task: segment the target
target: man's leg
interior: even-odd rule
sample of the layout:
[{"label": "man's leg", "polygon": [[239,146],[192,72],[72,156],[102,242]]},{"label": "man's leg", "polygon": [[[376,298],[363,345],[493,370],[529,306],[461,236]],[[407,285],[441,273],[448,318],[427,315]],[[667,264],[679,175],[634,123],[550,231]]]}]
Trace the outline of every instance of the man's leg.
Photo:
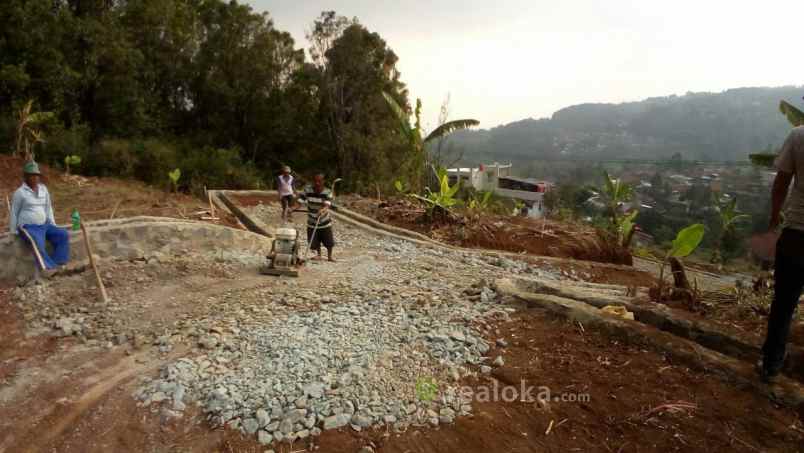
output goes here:
[{"label": "man's leg", "polygon": [[317,260],[321,260],[321,247],[320,232],[312,228],[308,227],[307,230],[308,243],[310,244],[310,249],[316,251],[317,256],[312,259]]},{"label": "man's leg", "polygon": [[56,265],[64,265],[69,261],[70,255],[70,246],[69,242],[70,238],[67,230],[54,225],[46,225],[45,238],[53,247],[53,253],[51,257]]},{"label": "man's leg", "polygon": [[58,266],[47,253],[45,244],[46,230],[44,225],[24,225],[19,228],[21,236],[32,246],[35,255],[37,264],[41,270],[47,270],[56,268]]},{"label": "man's leg", "polygon": [[787,341],[789,334],[793,315],[804,288],[804,276],[803,257],[794,255],[799,250],[791,250],[787,240],[792,233],[785,232],[779,242],[777,249],[774,278],[775,278],[775,289],[768,322],[767,337],[762,349],[763,355],[763,371],[770,376],[776,375],[783,367]]},{"label": "man's leg", "polygon": [[334,235],[332,227],[330,227],[324,230],[325,233],[322,238],[325,246],[327,249],[327,255],[328,261],[332,262],[336,261],[333,254],[334,246],[335,246]]}]

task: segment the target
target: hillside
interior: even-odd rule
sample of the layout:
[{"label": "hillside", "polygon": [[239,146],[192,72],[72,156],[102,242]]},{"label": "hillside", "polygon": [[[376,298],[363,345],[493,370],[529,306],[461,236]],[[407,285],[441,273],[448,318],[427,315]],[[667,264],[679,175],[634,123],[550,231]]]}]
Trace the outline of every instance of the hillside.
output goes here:
[{"label": "hillside", "polygon": [[783,99],[800,106],[804,88],[791,86],[774,88],[743,88],[727,90],[721,93],[691,93],[681,96],[656,97],[637,102],[617,104],[581,104],[558,110],[550,119],[527,119],[487,130],[458,132],[449,140],[455,147],[464,149],[464,160],[468,163],[495,160],[524,161],[546,159],[665,159],[679,152],[685,159],[727,161],[738,161],[747,159],[748,154],[770,146],[779,146],[790,126],[778,110],[779,101]]}]

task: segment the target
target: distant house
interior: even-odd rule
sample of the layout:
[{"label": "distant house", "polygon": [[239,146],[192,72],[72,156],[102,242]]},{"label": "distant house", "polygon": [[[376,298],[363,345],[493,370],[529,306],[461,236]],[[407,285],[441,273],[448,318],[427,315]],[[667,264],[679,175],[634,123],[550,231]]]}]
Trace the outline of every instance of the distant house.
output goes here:
[{"label": "distant house", "polygon": [[479,191],[489,191],[501,197],[523,201],[528,209],[528,216],[539,218],[543,216],[543,198],[545,193],[552,189],[552,183],[533,179],[516,177],[512,175],[512,164],[503,164],[495,163],[491,165],[481,165],[476,168],[456,168],[448,169],[447,173],[451,183],[453,184],[459,181],[470,186]]}]

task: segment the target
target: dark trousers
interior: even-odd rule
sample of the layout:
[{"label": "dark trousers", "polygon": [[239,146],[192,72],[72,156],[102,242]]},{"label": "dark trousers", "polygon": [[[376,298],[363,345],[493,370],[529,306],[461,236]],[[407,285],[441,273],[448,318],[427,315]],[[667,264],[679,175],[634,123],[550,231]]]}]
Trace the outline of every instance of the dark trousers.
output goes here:
[{"label": "dark trousers", "polygon": [[763,347],[763,366],[767,372],[774,374],[779,372],[783,366],[786,349],[786,344],[790,331],[793,316],[804,287],[804,231],[785,229],[782,234],[777,244],[775,264],[775,291],[768,321],[767,337]]}]

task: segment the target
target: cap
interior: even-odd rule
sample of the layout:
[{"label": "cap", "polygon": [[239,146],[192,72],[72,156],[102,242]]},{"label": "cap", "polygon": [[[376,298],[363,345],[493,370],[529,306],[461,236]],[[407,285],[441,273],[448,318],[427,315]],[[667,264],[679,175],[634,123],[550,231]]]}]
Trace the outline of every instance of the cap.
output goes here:
[{"label": "cap", "polygon": [[33,161],[30,161],[25,164],[23,168],[23,174],[37,175],[41,175],[41,173],[39,167],[37,163]]}]

